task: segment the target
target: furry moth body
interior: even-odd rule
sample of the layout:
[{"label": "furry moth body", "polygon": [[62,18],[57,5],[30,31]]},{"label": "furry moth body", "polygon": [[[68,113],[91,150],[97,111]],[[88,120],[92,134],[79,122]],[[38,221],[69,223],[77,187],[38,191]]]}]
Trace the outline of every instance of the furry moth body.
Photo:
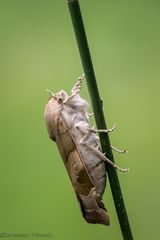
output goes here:
[{"label": "furry moth body", "polygon": [[[78,95],[79,93],[84,75],[81,79],[80,77],[72,89],[70,96],[63,90],[55,94],[50,93],[52,95],[48,101],[45,110],[45,122],[48,130],[49,136],[56,143],[68,173],[80,205],[83,216],[88,223],[98,223],[106,225],[110,225],[108,213],[102,201],[102,196],[106,186],[106,174],[105,161],[109,162],[114,167],[122,171],[127,171],[127,169],[121,169],[104,156],[95,132],[98,131],[91,128],[89,122],[90,114],[88,114],[88,103]],[[114,129],[109,130],[100,130],[107,132]]]}]

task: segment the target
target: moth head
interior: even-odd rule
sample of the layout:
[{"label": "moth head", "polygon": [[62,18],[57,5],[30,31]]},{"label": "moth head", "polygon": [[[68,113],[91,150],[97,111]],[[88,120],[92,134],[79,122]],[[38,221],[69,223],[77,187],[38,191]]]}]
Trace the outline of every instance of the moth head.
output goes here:
[{"label": "moth head", "polygon": [[68,97],[68,94],[63,90],[60,91],[53,95],[54,99],[59,103],[63,103]]},{"label": "moth head", "polygon": [[53,97],[58,103],[62,103],[68,98],[68,94],[63,90],[60,91],[54,94],[54,93],[47,89],[47,90],[51,96],[51,99]]}]

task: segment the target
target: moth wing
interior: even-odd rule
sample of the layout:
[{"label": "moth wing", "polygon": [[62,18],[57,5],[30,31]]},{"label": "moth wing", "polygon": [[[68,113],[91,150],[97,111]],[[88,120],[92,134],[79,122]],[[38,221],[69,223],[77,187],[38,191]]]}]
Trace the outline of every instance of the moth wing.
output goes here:
[{"label": "moth wing", "polygon": [[82,212],[83,216],[88,223],[100,223],[105,225],[109,225],[109,219],[107,211],[102,203],[101,198],[97,192],[94,184],[84,163],[84,160],[81,154],[80,149],[78,149],[76,144],[70,131],[66,123],[61,114],[61,111],[58,110],[58,106],[56,102],[52,97],[48,102],[45,109],[45,120],[49,135],[52,140],[56,142],[58,148],[67,170],[80,205]]},{"label": "moth wing", "polygon": [[64,134],[60,133],[58,129],[56,137],[56,143],[60,152],[61,156],[63,160],[71,181],[80,205],[83,216],[88,223],[100,223],[106,225],[110,225],[109,220],[109,218],[107,210],[106,210],[99,194],[97,193],[96,188],[90,176],[84,163],[84,162],[83,158],[72,137],[69,130],[64,126],[64,130],[65,128]]}]

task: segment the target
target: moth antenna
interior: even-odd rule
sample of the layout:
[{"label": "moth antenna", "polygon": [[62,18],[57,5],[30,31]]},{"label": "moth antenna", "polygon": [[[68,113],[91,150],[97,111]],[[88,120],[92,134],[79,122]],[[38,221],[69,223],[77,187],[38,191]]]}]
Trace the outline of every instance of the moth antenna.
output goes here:
[{"label": "moth antenna", "polygon": [[55,96],[55,94],[48,89],[45,90],[52,96]]}]

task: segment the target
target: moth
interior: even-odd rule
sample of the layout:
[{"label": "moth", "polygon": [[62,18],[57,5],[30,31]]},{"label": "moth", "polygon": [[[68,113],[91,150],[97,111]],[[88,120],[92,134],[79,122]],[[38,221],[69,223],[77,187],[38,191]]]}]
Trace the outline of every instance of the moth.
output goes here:
[{"label": "moth", "polygon": [[[97,132],[110,132],[114,130],[115,126],[111,129],[99,130],[90,127],[90,122],[89,124],[90,117],[94,114],[89,114],[88,111],[89,106],[88,102],[80,97],[79,93],[84,79],[84,75],[78,79],[77,83],[73,87],[71,91],[71,95],[69,95],[63,90],[60,91],[54,94],[50,91],[51,95],[46,105],[44,114],[46,126],[48,131],[49,137],[56,143],[76,194],[83,216],[87,223],[97,223],[106,225],[110,225],[108,213],[102,201],[102,197],[106,186],[106,167],[105,162],[107,162],[117,169],[123,172],[129,171],[126,167],[125,169],[120,168],[106,157],[101,148],[98,139]],[[121,152],[126,152],[113,147],[114,150]]]}]

